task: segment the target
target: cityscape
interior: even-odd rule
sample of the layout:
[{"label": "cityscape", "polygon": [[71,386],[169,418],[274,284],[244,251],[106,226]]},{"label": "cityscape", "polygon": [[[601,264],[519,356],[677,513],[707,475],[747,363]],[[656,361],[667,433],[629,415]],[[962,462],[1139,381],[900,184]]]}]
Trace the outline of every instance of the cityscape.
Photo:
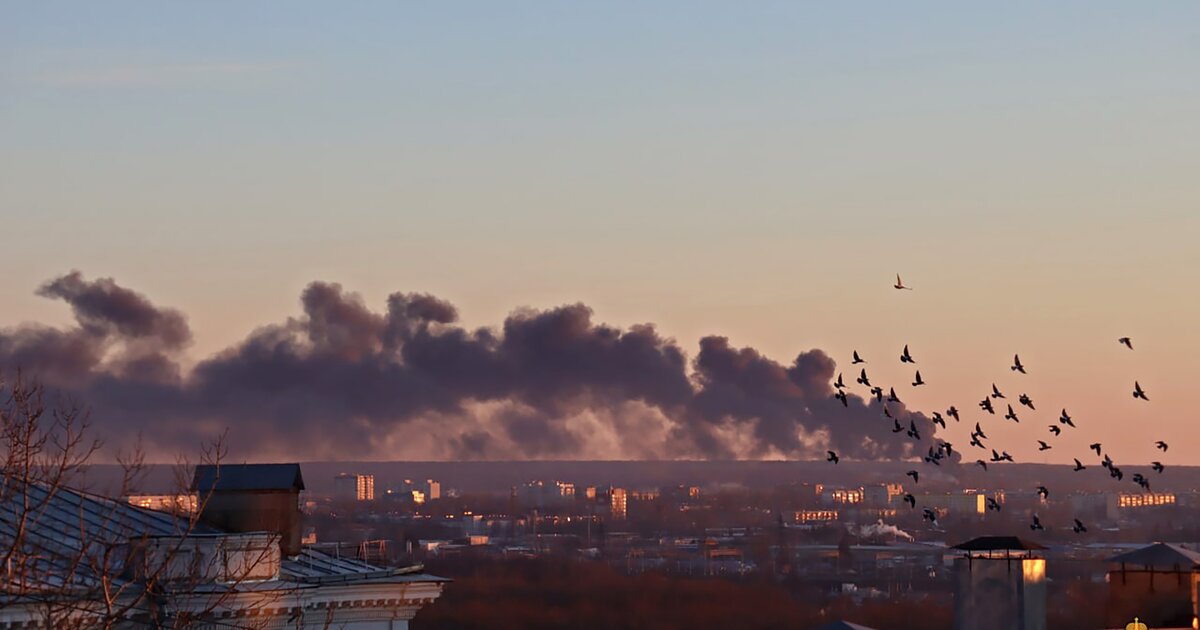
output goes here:
[{"label": "cityscape", "polygon": [[1200,456],[1193,381],[1200,370],[1200,179],[1200,3],[1064,2],[991,5],[946,2],[322,3],[309,0],[190,4],[125,0],[11,4],[0,17],[0,629],[667,630],[1200,630]]}]

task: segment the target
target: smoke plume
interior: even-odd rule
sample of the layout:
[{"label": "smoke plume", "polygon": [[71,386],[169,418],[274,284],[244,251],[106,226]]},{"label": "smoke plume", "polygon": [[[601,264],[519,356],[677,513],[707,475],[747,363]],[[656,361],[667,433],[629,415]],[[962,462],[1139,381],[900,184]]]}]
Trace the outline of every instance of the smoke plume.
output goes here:
[{"label": "smoke plume", "polygon": [[239,343],[203,359],[185,372],[180,359],[192,337],[186,317],[106,278],[89,281],[76,271],[42,285],[37,294],[69,304],[76,324],[63,329],[27,324],[0,331],[0,367],[7,376],[18,370],[90,405],[95,426],[110,443],[141,435],[146,444],[169,450],[189,449],[227,428],[234,452],[246,457],[431,459],[468,458],[814,458],[831,449],[850,459],[895,459],[919,456],[936,442],[934,425],[924,416],[892,404],[891,412],[920,426],[921,441],[897,438],[876,402],[850,394],[847,408],[832,397],[835,362],[820,350],[807,350],[785,365],[717,335],[702,338],[694,358],[650,324],[618,328],[594,321],[592,309],[582,304],[514,311],[497,327],[465,328],[453,304],[426,294],[394,293],[379,312],[336,283],[313,282],[300,294],[301,315],[258,328]]}]

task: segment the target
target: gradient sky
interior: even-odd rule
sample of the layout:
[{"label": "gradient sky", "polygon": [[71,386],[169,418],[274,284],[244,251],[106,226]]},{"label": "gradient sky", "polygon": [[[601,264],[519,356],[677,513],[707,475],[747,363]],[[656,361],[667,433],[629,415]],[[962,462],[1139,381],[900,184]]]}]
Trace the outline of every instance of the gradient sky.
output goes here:
[{"label": "gradient sky", "polygon": [[[33,294],[38,285],[71,269],[109,277],[189,315],[195,360],[235,343],[256,327],[295,315],[301,288],[314,279],[340,282],[378,308],[390,291],[427,291],[455,302],[469,325],[495,325],[514,308],[585,301],[602,321],[621,326],[650,321],[692,353],[700,336],[719,333],[786,363],[799,351],[822,348],[846,367],[852,348],[867,356],[877,380],[908,382],[912,375],[894,359],[909,342],[930,385],[904,398],[915,409],[973,408],[994,380],[1008,392],[1028,391],[1044,412],[1021,426],[997,425],[993,440],[1026,461],[1069,462],[1092,437],[1110,444],[1116,460],[1155,460],[1154,438],[1180,445],[1160,458],[1169,463],[1200,463],[1185,446],[1200,437],[1192,393],[1200,362],[1200,4],[1087,2],[969,5],[961,3],[364,3],[269,2],[192,5],[149,3],[7,3],[0,21],[0,324],[69,322],[69,309]],[[1063,405],[1087,431],[1063,435],[1054,451],[1037,455],[1032,444]],[[1018,351],[1031,373],[1020,381],[1007,368]],[[1135,377],[1151,393],[1150,405],[1130,399]],[[889,288],[897,271],[916,291]],[[1134,337],[1133,354],[1115,343],[1123,334]],[[947,434],[965,446],[966,425]]]}]

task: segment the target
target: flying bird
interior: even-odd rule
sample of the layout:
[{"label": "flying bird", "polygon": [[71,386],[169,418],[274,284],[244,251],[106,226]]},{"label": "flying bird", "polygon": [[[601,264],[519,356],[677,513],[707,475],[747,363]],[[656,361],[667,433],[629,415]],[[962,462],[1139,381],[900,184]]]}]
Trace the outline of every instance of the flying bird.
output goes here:
[{"label": "flying bird", "polygon": [[873,387],[868,391],[875,397],[877,401],[882,402],[883,400],[883,393],[881,387]]},{"label": "flying bird", "polygon": [[831,450],[827,451],[827,461],[835,464],[835,465],[839,463],[840,459],[837,453]]},{"label": "flying bird", "polygon": [[834,398],[838,399],[842,403],[844,407],[848,407],[848,398],[846,392],[839,390],[834,394]]},{"label": "flying bird", "polygon": [[1071,417],[1068,414],[1065,408],[1064,408],[1058,422],[1068,426],[1075,427]]},{"label": "flying bird", "polygon": [[901,403],[900,399],[899,399],[894,390],[894,388],[889,388],[888,401],[890,402]]},{"label": "flying bird", "polygon": [[1086,533],[1087,529],[1081,521],[1077,518],[1075,518],[1073,528],[1072,526],[1072,531],[1077,534]]},{"label": "flying bird", "polygon": [[856,379],[859,384],[869,387],[871,387],[865,368],[862,368],[860,372],[860,376]]},{"label": "flying bird", "polygon": [[946,415],[954,418],[958,422],[962,421],[960,420],[959,412],[956,407],[952,405],[946,411]]},{"label": "flying bird", "polygon": [[922,459],[926,463],[930,463],[935,465],[940,466],[940,461],[942,457],[941,451],[939,450],[935,452],[934,447],[930,445],[927,455]]},{"label": "flying bird", "polygon": [[975,426],[975,431],[974,429],[973,435],[977,435],[982,438],[987,439],[986,435],[980,426],[978,421]]},{"label": "flying bird", "polygon": [[1025,374],[1027,373],[1025,369],[1020,360],[1018,355],[1014,355],[1013,364],[1010,369],[1013,371],[1016,371]]},{"label": "flying bird", "polygon": [[1132,394],[1134,398],[1139,398],[1143,400],[1148,401],[1149,399],[1146,394],[1137,381],[1135,381],[1135,388]]},{"label": "flying bird", "polygon": [[979,404],[980,408],[989,413],[994,415],[995,413],[993,406],[989,398],[984,398]]},{"label": "flying bird", "polygon": [[1033,531],[1037,531],[1044,530],[1044,528],[1040,521],[1039,517],[1035,513],[1032,517],[1032,522],[1030,525],[1030,529]]},{"label": "flying bird", "polygon": [[843,375],[839,372],[838,376],[833,386],[838,389],[842,389],[846,386],[843,380]]},{"label": "flying bird", "polygon": [[1019,403],[1026,406],[1032,410],[1036,410],[1032,400],[1028,395],[1022,393],[1019,398]]},{"label": "flying bird", "polygon": [[907,433],[908,437],[912,438],[918,441],[921,439],[920,434],[915,424],[915,420],[910,420],[910,424]]},{"label": "flying bird", "polygon": [[1052,447],[1043,440],[1037,440],[1039,446],[1038,450],[1041,451],[1050,450]]},{"label": "flying bird", "polygon": [[882,407],[883,411],[883,416],[887,418],[894,418],[886,404],[885,403]]},{"label": "flying bird", "polygon": [[986,446],[979,440],[979,436],[975,434],[971,434],[971,439],[969,445],[977,447],[986,450]]},{"label": "flying bird", "polygon": [[916,362],[910,354],[908,345],[906,344],[903,349],[900,359],[901,363],[907,363],[916,364]]},{"label": "flying bird", "polygon": [[1073,471],[1077,472],[1080,471],[1085,470],[1086,467],[1082,464],[1078,458],[1074,458],[1075,465]]},{"label": "flying bird", "polygon": [[1006,461],[1012,463],[1014,462],[1013,456],[1006,451],[1001,450],[1001,460]]},{"label": "flying bird", "polygon": [[1042,500],[1048,499],[1049,491],[1045,486],[1038,486],[1037,491]]},{"label": "flying bird", "polygon": [[1005,396],[999,391],[997,387],[993,382],[992,386],[992,390],[991,397],[998,399],[1005,398]]},{"label": "flying bird", "polygon": [[987,471],[988,467],[987,462],[981,459],[977,459],[976,464],[983,468],[984,471]]},{"label": "flying bird", "polygon": [[943,441],[939,448],[944,448],[945,452],[947,456],[953,456],[953,448],[952,443]]},{"label": "flying bird", "polygon": [[903,502],[908,503],[911,509],[915,508],[915,496],[910,493],[906,493],[903,497]]},{"label": "flying bird", "polygon": [[1122,337],[1118,339],[1118,343],[1125,345],[1128,349],[1133,350],[1132,342],[1130,337]]},{"label": "flying bird", "polygon": [[896,276],[896,283],[894,286],[895,289],[900,290],[912,290],[912,288],[904,285],[901,278],[898,273]]},{"label": "flying bird", "polygon": [[1113,464],[1113,462],[1109,456],[1106,453],[1103,457],[1103,460],[1101,464],[1103,468],[1107,468],[1111,471]]},{"label": "flying bird", "polygon": [[1168,444],[1161,440],[1155,442],[1155,447],[1164,452],[1168,451]]},{"label": "flying bird", "polygon": [[936,513],[932,509],[928,508],[923,508],[923,518],[935,524],[937,520]]},{"label": "flying bird", "polygon": [[853,351],[853,356],[851,364],[860,364],[865,362],[856,351]]},{"label": "flying bird", "polygon": [[1155,461],[1152,464],[1152,469],[1157,473],[1162,473],[1165,467],[1161,462]]},{"label": "flying bird", "polygon": [[919,483],[919,472],[916,470],[910,470],[905,474],[913,479],[914,483]]},{"label": "flying bird", "polygon": [[1093,443],[1089,445],[1090,449],[1094,450],[1097,456],[1101,455],[1101,450],[1102,446],[1101,443]]},{"label": "flying bird", "polygon": [[1123,472],[1119,468],[1114,466],[1110,466],[1110,476],[1117,479],[1118,481],[1123,480]]},{"label": "flying bird", "polygon": [[946,428],[946,423],[944,419],[939,412],[933,412],[932,417],[932,423],[936,424],[942,427],[942,428]]},{"label": "flying bird", "polygon": [[1057,436],[1061,434],[1061,429],[1059,426],[1055,425],[1049,425],[1049,429],[1052,434],[1056,436]]},{"label": "flying bird", "polygon": [[992,497],[987,497],[985,503],[985,509],[988,510],[997,511],[997,512],[1001,510],[1001,504]]},{"label": "flying bird", "polygon": [[1019,423],[1019,419],[1017,415],[1013,409],[1011,405],[1007,405],[1007,412],[1004,417],[1005,419],[1009,419],[1015,422]]},{"label": "flying bird", "polygon": [[894,419],[894,427],[892,431],[894,433],[899,433],[904,431],[904,427],[899,423],[898,419]]},{"label": "flying bird", "polygon": [[1139,473],[1135,473],[1132,478],[1133,481],[1140,486],[1146,491],[1150,491],[1150,485],[1148,480],[1144,476]]},{"label": "flying bird", "polygon": [[998,462],[1003,461],[1003,459],[998,452],[994,449],[992,449],[992,453],[991,462]]},{"label": "flying bird", "polygon": [[912,384],[914,387],[923,385],[925,384],[918,369],[915,374],[915,378]]}]

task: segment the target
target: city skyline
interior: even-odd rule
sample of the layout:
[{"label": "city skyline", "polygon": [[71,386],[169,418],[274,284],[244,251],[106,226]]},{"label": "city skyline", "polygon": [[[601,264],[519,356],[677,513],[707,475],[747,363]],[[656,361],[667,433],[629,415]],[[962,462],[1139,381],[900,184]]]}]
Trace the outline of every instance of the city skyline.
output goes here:
[{"label": "city skyline", "polygon": [[[0,251],[1,341],[32,323],[60,331],[88,325],[61,302],[78,292],[38,289],[79,269],[82,288],[106,277],[181,318],[154,330],[184,383],[193,382],[194,368],[237,353],[256,330],[304,318],[297,298],[316,281],[380,318],[392,293],[433,295],[455,309],[461,331],[502,330],[506,318],[584,303],[591,323],[627,333],[654,323],[657,348],[679,350],[684,381],[694,377],[702,339],[715,335],[784,369],[799,355],[818,349],[853,383],[852,351],[865,357],[873,380],[895,387],[909,409],[927,414],[957,405],[964,421],[937,433],[964,452],[974,420],[984,421],[992,442],[1023,461],[1068,464],[1097,440],[1121,463],[1195,464],[1185,445],[1196,441],[1189,383],[1200,367],[1200,301],[1188,290],[1200,283],[1200,222],[1193,171],[1200,162],[1197,8],[1191,5],[1023,4],[993,10],[942,3],[862,9],[810,5],[602,7],[472,7],[472,21],[448,7],[376,4],[338,13],[311,3],[238,6],[238,20],[211,10],[129,3],[128,8],[28,6],[10,10],[0,33],[0,212],[10,237]],[[469,457],[444,445],[482,426],[517,441],[510,424],[403,424],[332,414],[326,429],[337,434],[344,423],[375,441],[350,449],[340,442],[243,451],[246,458]],[[611,406],[613,419],[579,428],[572,449],[549,445],[497,452],[528,457],[669,457],[670,424],[655,424],[657,441],[620,433],[638,413]],[[278,417],[263,427],[286,427],[286,411],[242,408],[228,417],[193,414],[126,425],[105,415],[107,400],[87,399],[102,436],[138,426],[163,462],[196,434]],[[975,407],[995,381],[1013,402],[1024,391],[1038,404],[1015,425]],[[734,455],[824,458],[824,448],[760,453],[728,434]],[[1064,406],[1080,425],[1036,451]],[[108,353],[87,378],[119,371],[120,357]],[[105,353],[143,347],[107,336],[98,347]],[[919,360],[913,367],[896,360],[906,343]],[[1130,397],[1135,380],[1148,390],[1148,403]],[[1180,446],[1166,453],[1154,449],[1158,438]],[[1017,353],[1030,374],[1008,370]],[[914,291],[891,289],[897,272]],[[910,387],[914,366],[929,385]]]}]

